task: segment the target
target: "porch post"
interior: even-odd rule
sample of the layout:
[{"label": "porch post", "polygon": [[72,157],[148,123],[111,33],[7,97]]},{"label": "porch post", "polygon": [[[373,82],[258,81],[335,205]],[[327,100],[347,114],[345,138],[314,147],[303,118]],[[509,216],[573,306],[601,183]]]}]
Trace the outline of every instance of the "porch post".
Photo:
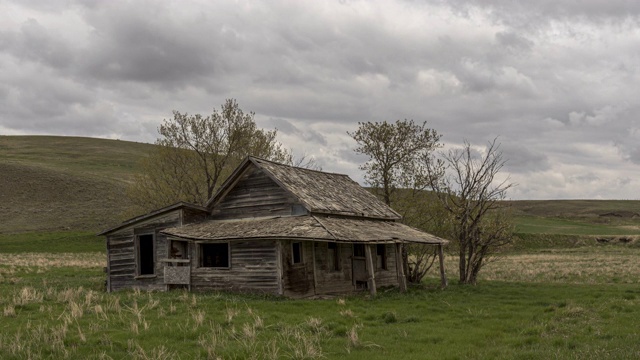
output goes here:
[{"label": "porch post", "polygon": [[318,284],[316,272],[317,271],[316,260],[316,252],[315,250],[316,246],[316,242],[311,241],[312,250],[312,254],[313,276],[314,290],[314,294],[317,294],[317,290]]},{"label": "porch post", "polygon": [[395,249],[396,255],[396,264],[399,289],[402,292],[407,292],[407,287],[406,278],[404,272],[404,263],[402,255],[403,247],[403,243],[396,243]]},{"label": "porch post", "polygon": [[438,249],[438,253],[440,269],[441,281],[441,286],[442,288],[446,288],[448,286],[448,282],[446,276],[444,265],[444,260],[443,247],[442,243],[437,245]]},{"label": "porch post", "polygon": [[369,276],[368,283],[368,288],[369,286],[371,296],[376,296],[377,292],[375,278],[375,269],[373,260],[372,255],[372,251],[371,247],[376,245],[370,245],[366,244],[368,245],[364,245],[365,249],[366,262],[368,275]]}]

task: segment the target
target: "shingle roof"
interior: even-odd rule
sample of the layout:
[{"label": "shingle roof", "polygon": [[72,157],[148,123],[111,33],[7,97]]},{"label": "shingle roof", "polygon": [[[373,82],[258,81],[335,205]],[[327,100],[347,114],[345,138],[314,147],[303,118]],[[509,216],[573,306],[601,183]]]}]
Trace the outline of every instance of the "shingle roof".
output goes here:
[{"label": "shingle roof", "polygon": [[279,185],[294,196],[312,213],[329,214],[392,220],[400,220],[402,216],[379,200],[372,194],[346,175],[325,172],[290,166],[256,158],[249,157],[221,188],[219,192],[209,201],[208,206],[216,203],[226,190],[250,163],[261,169]]},{"label": "shingle roof", "polygon": [[446,244],[448,241],[420,231],[398,222],[374,220],[317,216],[288,216],[286,217],[252,218],[237,220],[209,220],[198,223],[163,230],[162,232],[169,235],[192,240],[204,240],[263,239],[269,238],[343,242],[354,243],[405,243]]}]

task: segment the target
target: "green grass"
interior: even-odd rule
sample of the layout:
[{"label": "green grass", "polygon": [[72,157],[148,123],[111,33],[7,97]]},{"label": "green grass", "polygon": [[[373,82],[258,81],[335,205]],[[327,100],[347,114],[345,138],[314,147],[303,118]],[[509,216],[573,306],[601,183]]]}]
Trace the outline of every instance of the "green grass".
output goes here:
[{"label": "green grass", "polygon": [[517,215],[524,215],[548,217],[564,217],[568,216],[577,217],[598,217],[603,214],[614,212],[623,212],[636,213],[640,214],[640,200],[520,200],[518,201],[511,201],[507,202],[512,206]]},{"label": "green grass", "polygon": [[629,221],[622,224],[612,224],[588,222],[584,220],[560,218],[529,216],[515,216],[514,220],[516,227],[516,233],[541,234],[578,235],[636,235],[640,234],[640,219],[633,222]]},{"label": "green grass", "polygon": [[636,358],[640,353],[640,335],[633,330],[640,319],[640,289],[630,285],[579,285],[485,282],[475,287],[453,285],[443,291],[433,288],[412,289],[407,295],[388,290],[373,300],[363,296],[324,300],[294,300],[214,293],[190,294],[181,292],[151,293],[130,291],[111,294],[101,292],[99,270],[88,270],[79,275],[70,268],[54,268],[41,276],[19,269],[7,276],[5,267],[2,271],[0,307],[5,312],[0,326],[0,355],[3,359],[24,358],[181,358],[186,359],[225,358],[428,359],[546,359],[550,358],[615,359]]},{"label": "green grass", "polygon": [[139,170],[138,164],[140,159],[148,154],[153,145],[126,141],[80,137],[44,136],[0,136],[0,159],[5,163],[33,166],[67,173],[82,177],[91,176],[110,181],[123,182],[130,181]]},{"label": "green grass", "polygon": [[0,234],[0,253],[71,253],[106,252],[105,238],[94,233],[90,232],[73,232],[69,231],[67,232],[18,233],[14,234]]},{"label": "green grass", "polygon": [[[544,247],[543,242],[533,251],[511,252],[482,270],[478,286],[456,285],[455,258],[447,257],[447,269],[451,285],[445,290],[438,289],[438,277],[434,274],[422,285],[402,294],[393,289],[383,290],[373,299],[366,295],[317,300],[291,300],[268,296],[207,293],[125,291],[114,293],[104,293],[104,273],[105,255],[101,240],[88,232],[2,236],[0,251],[0,359],[122,359],[251,359],[457,359],[627,359],[640,357],[640,334],[635,330],[640,317],[640,249],[629,245],[613,244],[586,246]],[[61,244],[46,248],[53,241]]]}]

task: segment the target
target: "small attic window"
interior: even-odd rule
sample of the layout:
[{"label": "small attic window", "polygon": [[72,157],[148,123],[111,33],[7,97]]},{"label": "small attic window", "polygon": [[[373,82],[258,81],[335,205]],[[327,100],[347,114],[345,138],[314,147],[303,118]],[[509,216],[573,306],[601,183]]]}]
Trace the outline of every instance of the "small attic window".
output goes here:
[{"label": "small attic window", "polygon": [[307,213],[307,211],[305,207],[301,205],[297,204],[296,204],[292,206],[291,213],[293,215],[306,215]]}]

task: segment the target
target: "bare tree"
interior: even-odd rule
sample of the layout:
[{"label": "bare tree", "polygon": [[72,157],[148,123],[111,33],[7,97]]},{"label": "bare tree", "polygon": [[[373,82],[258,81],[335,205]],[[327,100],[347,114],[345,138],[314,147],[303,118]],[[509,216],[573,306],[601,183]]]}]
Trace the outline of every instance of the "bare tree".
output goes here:
[{"label": "bare tree", "polygon": [[267,131],[257,128],[253,112],[244,113],[234,99],[228,99],[221,107],[220,111],[214,109],[212,114],[205,117],[199,114],[191,115],[174,111],[172,119],[164,120],[159,129],[161,137],[156,142],[156,149],[142,164],[142,172],[130,187],[128,193],[136,207],[133,211],[146,211],[165,206],[180,201],[186,201],[198,204],[205,204],[231,172],[246,156],[250,155],[281,162],[293,163],[291,152],[283,148],[276,138],[277,130]]},{"label": "bare tree", "polygon": [[[443,155],[447,170],[447,176],[430,178],[432,187],[445,209],[451,214],[453,236],[458,242],[460,283],[475,284],[480,270],[490,256],[503,246],[510,242],[513,230],[512,224],[504,203],[507,191],[513,186],[508,177],[500,182],[496,177],[506,162],[495,139],[488,143],[484,155],[476,156],[469,142],[465,141],[462,149],[454,149]],[[438,172],[428,161],[424,163],[431,172]]]}]

